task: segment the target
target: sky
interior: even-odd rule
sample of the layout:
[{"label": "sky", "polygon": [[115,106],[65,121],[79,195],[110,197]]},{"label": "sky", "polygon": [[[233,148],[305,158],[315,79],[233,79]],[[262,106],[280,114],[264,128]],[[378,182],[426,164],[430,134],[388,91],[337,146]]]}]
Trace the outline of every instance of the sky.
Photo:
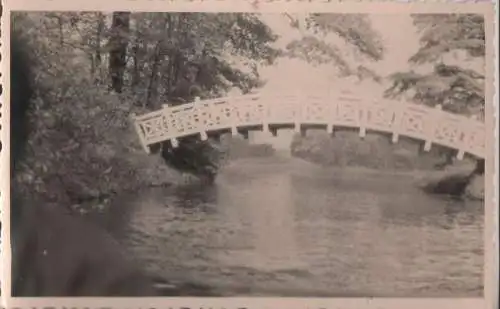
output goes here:
[{"label": "sky", "polygon": [[[383,15],[375,14],[370,16],[372,24],[376,31],[382,35],[382,38],[387,49],[383,60],[377,63],[371,63],[370,67],[374,69],[380,75],[385,76],[396,71],[404,70],[408,69],[408,58],[419,48],[418,36],[412,23],[412,18],[408,15]],[[332,66],[326,65],[316,68],[300,60],[286,59],[280,59],[277,66],[269,67],[262,70],[263,77],[268,80],[268,84],[262,89],[268,91],[283,85],[287,90],[292,86],[311,90],[311,84],[325,83],[317,86],[319,87],[331,86],[331,81],[338,79],[333,74]],[[284,15],[278,17],[274,14],[263,17],[265,21],[280,37],[277,46],[283,47],[292,40],[300,38],[302,34],[299,30],[291,29],[288,20]],[[346,49],[346,53],[344,56],[352,62],[357,60]],[[327,38],[337,45],[343,45],[341,40],[331,37]],[[281,77],[286,73],[287,78]],[[302,88],[299,86],[305,84]],[[317,77],[312,79],[311,76]]]}]

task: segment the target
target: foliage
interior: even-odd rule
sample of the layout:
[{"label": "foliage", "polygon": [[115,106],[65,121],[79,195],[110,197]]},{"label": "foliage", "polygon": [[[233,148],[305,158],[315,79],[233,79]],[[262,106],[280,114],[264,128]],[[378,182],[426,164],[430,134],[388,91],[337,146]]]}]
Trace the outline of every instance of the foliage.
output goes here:
[{"label": "foliage", "polygon": [[476,14],[413,14],[414,23],[422,35],[420,40],[422,45],[418,52],[410,58],[410,61],[419,64],[436,61],[442,55],[454,50],[465,50],[471,57],[484,57],[485,53],[485,42],[484,17]]},{"label": "foliage", "polygon": [[372,28],[369,20],[369,16],[365,14],[312,14],[306,21],[308,26],[318,32],[333,32],[337,34],[349,43],[356,47],[359,51],[374,60],[381,60],[383,55],[383,47],[379,40],[378,35]]},{"label": "foliage", "polygon": [[345,131],[336,131],[335,138],[323,131],[312,131],[307,133],[307,137],[296,136],[292,143],[292,153],[293,155],[318,164],[328,166],[349,167],[347,166],[362,167],[381,170],[404,170],[408,171],[415,170],[430,170],[434,169],[436,164],[440,163],[442,160],[438,147],[432,148],[430,153],[423,153],[420,148],[420,145],[411,140],[401,140],[396,144],[392,144],[389,137],[382,134],[369,134],[364,139],[360,139],[357,132],[347,130]]},{"label": "foliage", "polygon": [[[269,46],[276,38],[268,27],[260,21],[256,15],[248,14],[189,14],[182,13],[162,15],[162,26],[167,29],[169,40],[163,40],[163,37],[156,43],[158,47],[154,64],[158,64],[154,73],[158,75],[151,78],[147,86],[148,90],[156,83],[154,96],[149,91],[145,102],[150,105],[152,97],[156,96],[157,100],[163,100],[173,102],[179,100],[183,102],[190,101],[194,98],[191,90],[195,88],[198,96],[204,98],[215,97],[223,94],[233,86],[240,88],[245,93],[254,88],[262,85],[257,69],[259,65],[270,64],[278,56],[279,52]],[[205,175],[212,179],[218,167],[218,158],[219,150],[213,143],[200,141],[196,139],[185,139],[176,149],[170,148],[169,144],[163,143],[162,154],[168,164],[187,172]],[[196,72],[192,78],[186,77],[189,72],[190,66],[196,66]],[[238,67],[232,64],[236,62],[244,63],[244,67]],[[141,54],[139,46],[136,51]],[[145,84],[138,87],[145,88]],[[176,45],[175,39],[179,40]]]},{"label": "foliage", "polygon": [[[257,70],[259,65],[272,63],[279,52],[271,47],[276,38],[268,27],[260,21],[256,15],[231,13],[225,14],[190,13],[133,13],[131,18],[136,27],[131,39],[132,43],[131,64],[127,68],[126,73],[138,99],[143,104],[153,106],[168,102],[174,92],[178,82],[183,77],[187,64],[196,64],[199,70],[195,81],[202,91],[202,96],[207,97],[219,96],[233,86],[240,88],[245,92],[261,84]],[[237,62],[243,63],[242,68],[233,64]],[[141,93],[140,89],[146,89],[147,93]]]},{"label": "foliage", "polygon": [[430,152],[423,152],[420,145],[409,139],[402,139],[396,144],[392,144],[389,136],[374,133],[367,135],[364,139],[360,139],[357,133],[351,130],[335,131],[335,138],[323,131],[313,131],[307,132],[308,136],[304,138],[296,135],[292,143],[292,155],[311,162],[325,166],[346,167],[361,167],[393,173],[399,172],[410,173],[418,180],[415,184],[429,193],[462,196],[464,193],[467,198],[484,199],[484,160],[477,161],[468,157],[462,160],[451,159],[451,164],[442,164],[443,156],[449,153],[443,153],[442,147],[436,146],[432,147]]},{"label": "foliage", "polygon": [[[343,40],[347,45],[351,47],[353,53],[373,61],[377,61],[383,58],[384,49],[379,35],[372,27],[368,15],[364,14],[329,14],[310,14],[305,20],[305,28],[307,32],[303,33],[303,37],[297,40],[292,41],[287,47],[287,55],[293,57],[298,57],[307,61],[313,64],[319,65],[329,63],[333,63],[338,70],[341,76],[357,75],[361,78],[371,77],[376,81],[380,81],[380,77],[372,70],[362,65],[358,65],[354,67],[346,60],[339,47],[327,41],[326,36],[330,34],[334,34]],[[299,21],[292,19],[292,24],[298,28]]]},{"label": "foliage", "polygon": [[467,68],[462,65],[453,65],[445,62],[444,57],[452,52],[463,51],[470,57],[484,59],[485,51],[485,43],[484,20],[483,16],[472,14],[419,14],[413,16],[415,25],[421,35],[420,39],[421,47],[409,60],[413,65],[424,65],[429,63],[434,65],[434,69],[429,73],[403,72],[398,72],[390,76],[393,84],[386,92],[386,96],[395,97],[411,91],[413,99],[417,102],[433,106],[440,103],[446,111],[464,114],[477,114],[478,109],[483,114],[485,98],[484,90],[484,74]]},{"label": "foliage", "polygon": [[[148,89],[145,95],[137,91],[133,94],[148,107],[157,107],[162,102],[187,102],[195,99],[192,90],[196,88],[196,96],[207,98],[220,96],[232,87],[239,87],[244,93],[262,85],[258,72],[259,65],[271,64],[280,52],[270,46],[276,39],[269,28],[259,20],[257,16],[252,14],[204,14],[170,13],[168,14],[156,14],[148,21],[144,21],[144,14],[133,14],[132,18],[137,25],[133,46],[133,66],[128,67],[127,72],[132,77],[132,89]],[[201,142],[196,139],[187,139],[180,144],[179,148],[173,149],[166,142],[162,146],[162,155],[168,164],[187,172],[212,176],[217,170],[219,149],[211,142]],[[191,79],[187,76],[192,65],[196,67],[196,71]],[[153,60],[142,60],[140,55],[153,54]],[[152,27],[160,31],[146,34]],[[236,67],[235,63],[243,63],[243,66]],[[155,46],[152,51],[149,46]]]},{"label": "foliage", "polygon": [[[270,47],[276,36],[253,14],[145,13],[58,12],[54,13],[39,12],[22,13],[13,14],[12,31],[22,44],[21,48],[30,52],[31,80],[34,92],[30,104],[29,119],[31,130],[27,143],[25,160],[19,164],[15,182],[20,190],[40,201],[69,205],[93,199],[103,199],[122,190],[133,190],[141,186],[165,184],[175,181],[179,175],[170,169],[156,156],[148,156],[141,148],[129,118],[131,113],[142,113],[159,107],[174,95],[189,100],[189,94],[179,90],[179,85],[186,81],[186,67],[194,63],[200,69],[193,80],[188,80],[191,86],[198,86],[200,96],[207,97],[220,95],[232,84],[246,91],[261,84],[258,74],[258,67],[272,62],[279,52]],[[204,171],[204,166],[213,166],[214,143],[185,142],[181,145],[167,161],[172,167],[191,172]],[[116,18],[127,18],[127,22],[117,23]],[[111,61],[114,54],[121,61]],[[209,155],[202,156],[206,149]]]}]

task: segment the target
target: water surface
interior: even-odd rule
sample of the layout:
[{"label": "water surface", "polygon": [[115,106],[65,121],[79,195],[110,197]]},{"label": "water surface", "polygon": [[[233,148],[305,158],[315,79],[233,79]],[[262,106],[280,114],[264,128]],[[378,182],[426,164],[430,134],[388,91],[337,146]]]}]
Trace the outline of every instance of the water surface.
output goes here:
[{"label": "water surface", "polygon": [[426,195],[414,186],[415,181],[411,174],[395,174],[354,169],[323,168],[297,159],[276,157],[234,161],[223,170],[213,186],[193,185],[139,192],[133,196],[122,197],[112,212],[115,222],[112,231],[149,271],[172,280],[203,283],[228,296],[386,296],[412,297],[447,296],[482,296],[483,242],[483,206],[481,202],[461,201]]}]

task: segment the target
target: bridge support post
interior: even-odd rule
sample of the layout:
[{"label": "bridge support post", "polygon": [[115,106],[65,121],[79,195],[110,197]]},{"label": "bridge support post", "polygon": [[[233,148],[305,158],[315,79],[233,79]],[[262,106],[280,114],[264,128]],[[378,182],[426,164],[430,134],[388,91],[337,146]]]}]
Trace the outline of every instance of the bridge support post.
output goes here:
[{"label": "bridge support post", "polygon": [[177,139],[176,138],[172,138],[170,141],[171,144],[173,148],[177,148],[179,145],[179,143]]},{"label": "bridge support post", "polygon": [[294,125],[294,132],[296,133],[300,133],[301,131],[301,124],[298,122],[297,121]]},{"label": "bridge support post", "polygon": [[427,140],[424,145],[424,150],[425,152],[429,152],[431,148],[432,144],[433,143],[429,140]]},{"label": "bridge support post", "polygon": [[265,122],[264,122],[262,126],[262,132],[269,134],[270,133],[269,124]]},{"label": "bridge support post", "polygon": [[233,137],[238,135],[239,133],[237,127],[232,127],[231,129],[231,133]]},{"label": "bridge support post", "polygon": [[359,134],[360,137],[362,138],[366,137],[366,128],[364,127],[360,127]]},{"label": "bridge support post", "polygon": [[327,124],[327,126],[326,130],[327,134],[329,134],[333,136],[334,134],[334,125],[330,123],[331,124]]},{"label": "bridge support post", "polygon": [[393,133],[391,140],[391,142],[395,144],[396,143],[398,142],[399,138],[399,134],[397,133]]}]

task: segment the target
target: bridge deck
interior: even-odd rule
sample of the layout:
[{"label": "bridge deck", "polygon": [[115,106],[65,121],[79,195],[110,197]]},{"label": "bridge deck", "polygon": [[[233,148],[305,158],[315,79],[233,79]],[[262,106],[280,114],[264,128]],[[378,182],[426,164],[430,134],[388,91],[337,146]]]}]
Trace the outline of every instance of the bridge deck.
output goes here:
[{"label": "bridge deck", "polygon": [[326,99],[322,96],[305,96],[287,95],[273,96],[247,95],[238,97],[229,97],[200,101],[172,107],[165,106],[161,109],[141,116],[134,116],[135,126],[144,149],[149,152],[149,145],[169,140],[173,147],[177,147],[179,138],[192,135],[199,135],[202,140],[207,139],[207,133],[228,130],[234,135],[239,134],[239,130],[258,126],[268,131],[270,126],[293,125],[296,131],[300,131],[302,126],[315,125],[323,125],[331,133],[335,127],[346,127],[357,128],[361,137],[365,137],[367,129],[392,134],[392,141],[397,143],[399,136],[406,136],[424,141],[424,150],[429,151],[433,143],[458,150],[457,156],[460,160],[467,153],[481,158],[485,158],[485,123],[474,119],[442,111],[439,107],[435,108],[389,100],[376,100],[344,95],[340,95]]}]

